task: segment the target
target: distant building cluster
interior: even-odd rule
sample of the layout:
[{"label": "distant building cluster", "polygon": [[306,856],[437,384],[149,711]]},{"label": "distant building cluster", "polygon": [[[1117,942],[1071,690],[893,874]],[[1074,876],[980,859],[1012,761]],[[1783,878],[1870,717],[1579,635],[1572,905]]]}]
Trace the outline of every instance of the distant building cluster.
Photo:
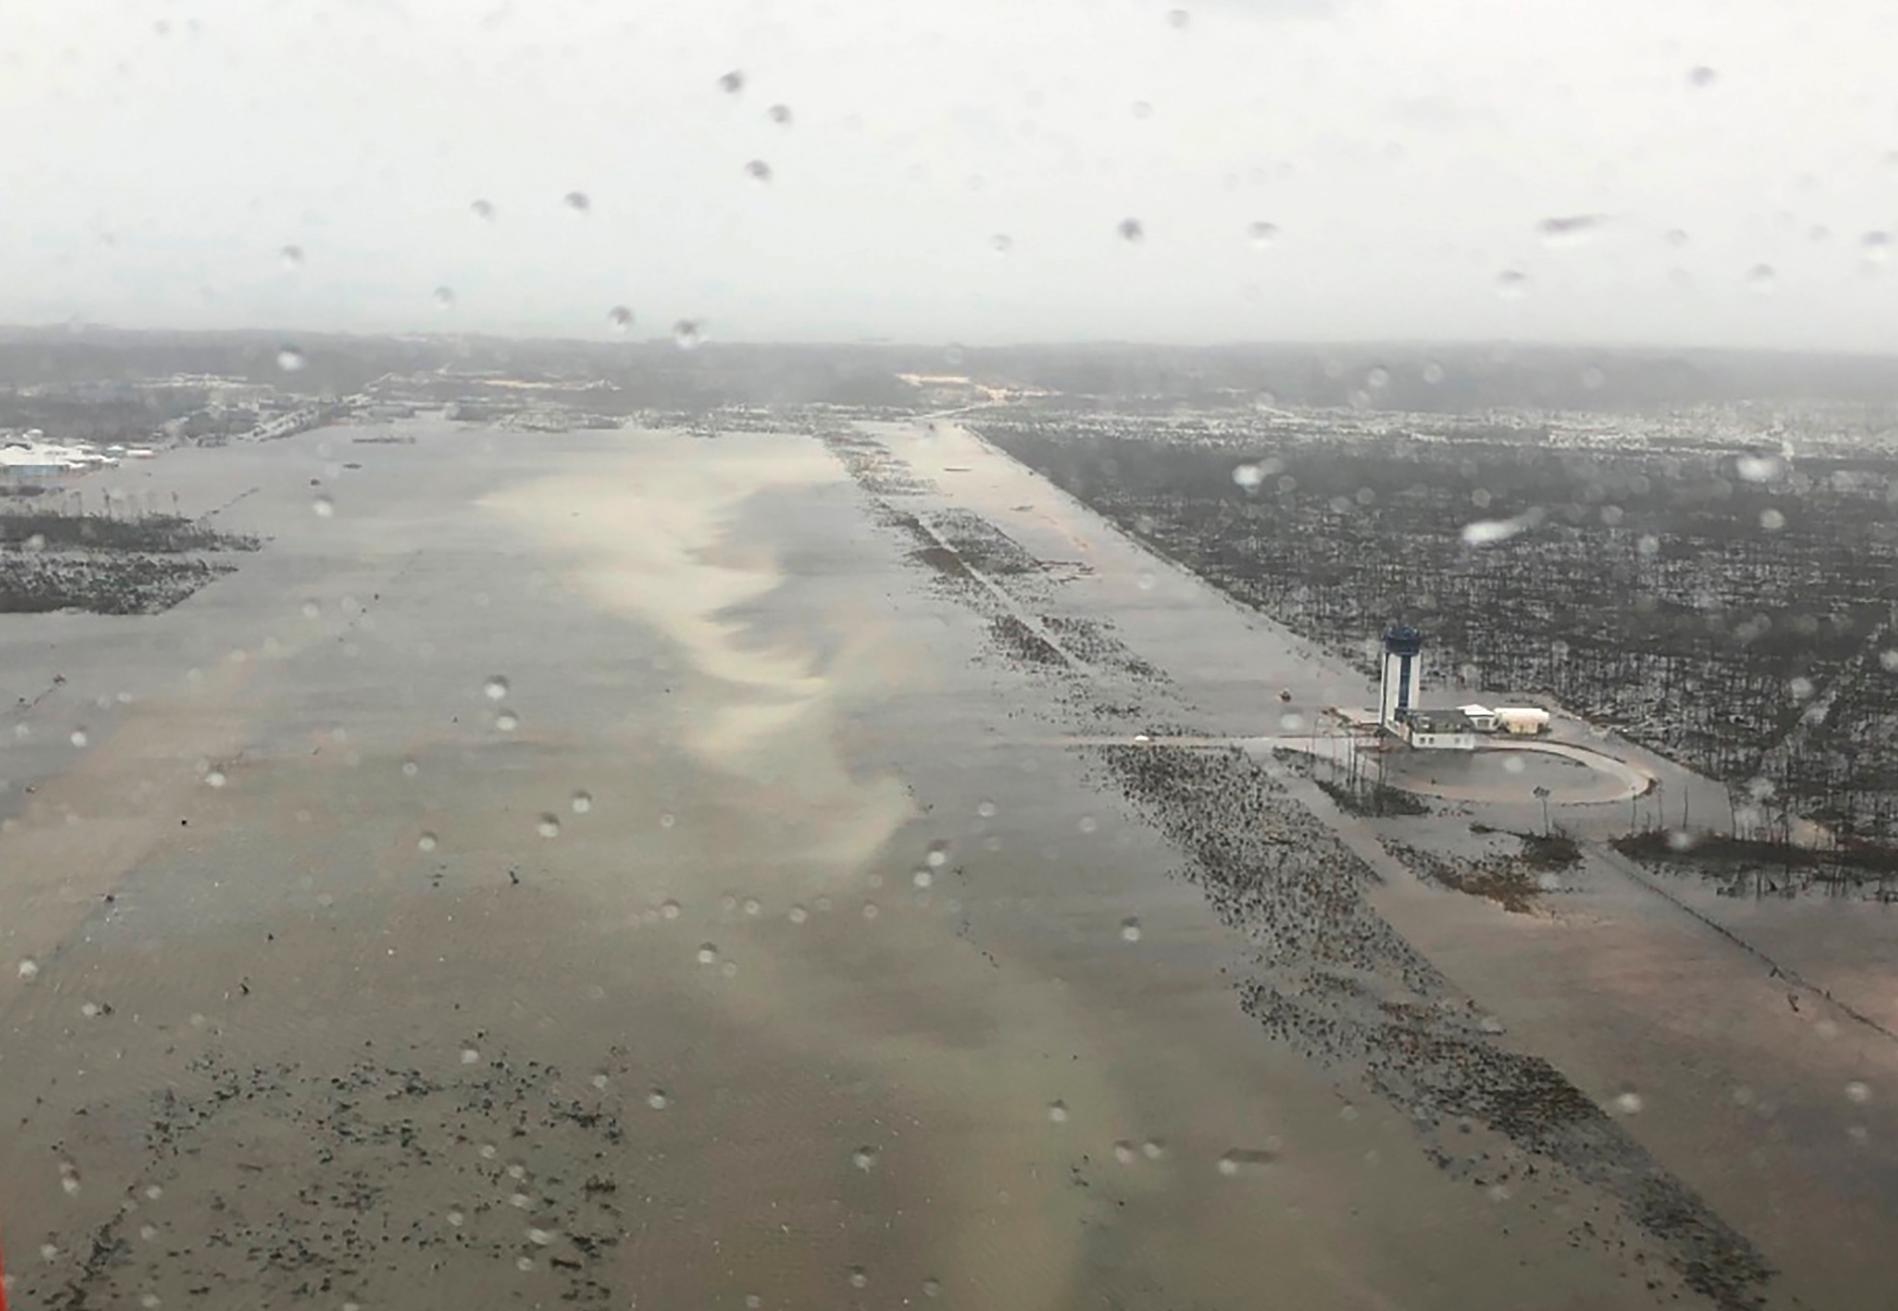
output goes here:
[{"label": "distant building cluster", "polygon": [[116,466],[122,458],[148,458],[156,453],[152,447],[113,445],[102,448],[48,441],[41,429],[29,429],[22,432],[0,433],[0,480],[29,481],[55,478],[72,473]]}]

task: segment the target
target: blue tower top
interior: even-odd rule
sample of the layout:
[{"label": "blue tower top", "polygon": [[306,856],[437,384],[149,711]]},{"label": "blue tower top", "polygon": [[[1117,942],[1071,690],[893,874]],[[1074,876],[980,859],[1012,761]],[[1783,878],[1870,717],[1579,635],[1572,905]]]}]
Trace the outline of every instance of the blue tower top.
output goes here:
[{"label": "blue tower top", "polygon": [[1423,643],[1423,636],[1419,630],[1408,625],[1398,624],[1387,629],[1383,636],[1383,643],[1385,651],[1390,654],[1413,657],[1419,654]]}]

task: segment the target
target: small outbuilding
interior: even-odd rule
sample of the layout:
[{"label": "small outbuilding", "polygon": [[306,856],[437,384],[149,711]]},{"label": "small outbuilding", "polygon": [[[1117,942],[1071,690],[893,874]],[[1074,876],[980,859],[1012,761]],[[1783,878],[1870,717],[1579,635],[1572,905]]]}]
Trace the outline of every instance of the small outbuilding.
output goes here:
[{"label": "small outbuilding", "polygon": [[1400,721],[1399,734],[1412,748],[1425,749],[1473,751],[1476,745],[1474,728],[1469,717],[1462,710],[1413,710]]},{"label": "small outbuilding", "polygon": [[1482,733],[1491,733],[1497,730],[1497,711],[1475,702],[1457,707],[1459,711],[1468,718],[1474,731]]},{"label": "small outbuilding", "polygon": [[1531,736],[1550,731],[1551,717],[1548,711],[1535,707],[1498,707],[1495,712],[1497,726],[1506,732],[1517,735]]}]

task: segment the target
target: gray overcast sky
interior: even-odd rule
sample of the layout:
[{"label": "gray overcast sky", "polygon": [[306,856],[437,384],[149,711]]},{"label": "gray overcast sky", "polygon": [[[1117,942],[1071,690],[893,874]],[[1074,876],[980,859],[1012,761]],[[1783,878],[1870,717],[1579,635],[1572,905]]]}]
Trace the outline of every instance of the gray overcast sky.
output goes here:
[{"label": "gray overcast sky", "polygon": [[[1889,349],[1898,338],[1898,269],[1866,235],[1898,227],[1898,7],[1887,0],[1590,0],[1224,0],[1184,5],[1108,0],[595,3],[555,0],[15,4],[0,46],[0,109],[10,126],[0,224],[0,321],[608,335],[609,307],[630,305],[641,336],[696,317],[713,339],[1154,340],[1473,338]],[[1577,240],[1545,241],[1542,219],[1601,215]],[[1258,221],[1279,229],[1264,249],[1247,238]],[[1116,233],[1128,216],[1145,228],[1138,244]],[[562,204],[572,190],[591,198],[585,215]],[[745,75],[736,95],[717,84],[733,68]]]}]

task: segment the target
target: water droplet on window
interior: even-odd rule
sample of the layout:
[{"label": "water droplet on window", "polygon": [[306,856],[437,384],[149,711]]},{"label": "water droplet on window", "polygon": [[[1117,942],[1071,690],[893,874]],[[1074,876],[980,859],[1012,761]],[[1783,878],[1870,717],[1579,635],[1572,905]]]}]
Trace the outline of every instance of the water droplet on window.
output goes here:
[{"label": "water droplet on window", "polygon": [[741,908],[747,916],[755,917],[761,914],[762,906],[761,902],[756,897],[747,897],[742,903]]},{"label": "water droplet on window", "polygon": [[676,817],[670,812],[663,812],[659,818],[660,826],[665,829],[671,829],[676,824]]},{"label": "water droplet on window", "polygon": [[867,1286],[868,1278],[866,1270],[861,1266],[850,1266],[847,1272],[847,1279],[851,1287],[860,1289]]},{"label": "water droplet on window", "polygon": [[1275,224],[1265,221],[1254,221],[1248,225],[1246,232],[1249,241],[1256,248],[1262,249],[1271,246],[1277,238],[1279,230]]},{"label": "water droplet on window", "polygon": [[478,198],[471,202],[470,209],[475,216],[485,221],[492,220],[495,216],[495,207],[488,200]]},{"label": "water droplet on window", "polygon": [[860,1146],[852,1154],[852,1163],[858,1170],[867,1172],[873,1169],[877,1161],[878,1153],[875,1148],[868,1146]]},{"label": "water droplet on window", "polygon": [[692,320],[678,320],[673,327],[673,338],[677,347],[682,350],[694,350],[701,344],[702,337],[700,323]]},{"label": "water droplet on window", "polygon": [[1167,13],[1167,21],[1175,30],[1184,30],[1189,26],[1191,19],[1189,12],[1182,8],[1174,8]]},{"label": "water droplet on window", "polygon": [[1643,1108],[1644,1101],[1641,1095],[1631,1090],[1616,1095],[1612,1104],[1616,1113],[1624,1115],[1638,1114]]},{"label": "water droplet on window", "polygon": [[994,817],[998,812],[997,804],[992,801],[986,799],[979,802],[976,808],[976,812],[978,816],[985,819]]},{"label": "water droplet on window", "polygon": [[478,1050],[473,1048],[462,1048],[459,1054],[460,1063],[464,1065],[474,1065],[480,1061],[480,1054]]},{"label": "water droplet on window", "polygon": [[431,832],[424,832],[419,837],[417,843],[419,849],[426,853],[435,851],[439,845],[437,835]]},{"label": "water droplet on window", "polygon": [[1217,1169],[1220,1174],[1230,1177],[1249,1170],[1258,1170],[1273,1163],[1277,1158],[1278,1152],[1276,1146],[1263,1149],[1231,1149],[1221,1155],[1217,1162]]},{"label": "water droplet on window", "polygon": [[445,285],[440,285],[435,288],[432,294],[433,301],[438,308],[451,308],[455,303],[456,295],[452,288]]},{"label": "water droplet on window", "polygon": [[39,976],[40,966],[32,959],[23,959],[18,963],[17,972],[18,976],[21,980],[31,982]]},{"label": "water droplet on window", "polygon": [[555,1235],[553,1231],[536,1227],[529,1227],[526,1231],[527,1240],[531,1243],[538,1246],[547,1246],[554,1241]]},{"label": "water droplet on window", "polygon": [[648,1095],[646,1100],[648,1105],[651,1109],[660,1110],[666,1109],[669,1104],[669,1096],[664,1090],[655,1088]]},{"label": "water droplet on window", "polygon": [[697,959],[700,964],[709,966],[717,963],[719,956],[716,946],[709,942],[701,944],[697,951]]},{"label": "water droplet on window", "polygon": [[772,178],[772,170],[770,165],[762,159],[752,159],[745,164],[744,171],[751,180],[761,183],[768,183]]},{"label": "water droplet on window", "polygon": [[1545,218],[1537,224],[1536,231],[1543,244],[1550,246],[1571,246],[1584,244],[1591,239],[1605,222],[1604,216],[1592,214],[1578,214]]},{"label": "water droplet on window", "polygon": [[490,700],[499,701],[506,698],[510,690],[510,684],[507,678],[499,675],[488,677],[483,686],[484,695]]},{"label": "water droplet on window", "polygon": [[1461,539],[1467,546],[1486,546],[1508,540],[1532,525],[1528,516],[1516,516],[1508,519],[1477,520],[1466,524],[1461,531]]},{"label": "water droplet on window", "polygon": [[294,270],[300,268],[304,262],[304,251],[299,245],[291,244],[282,247],[279,252],[282,263],[286,268]]},{"label": "water droplet on window", "polygon": [[1717,71],[1711,67],[1703,65],[1692,68],[1687,75],[1687,80],[1690,86],[1697,89],[1709,87],[1714,84],[1718,77]]},{"label": "water droplet on window", "polygon": [[208,786],[214,789],[219,789],[227,784],[227,776],[220,770],[213,769],[206,772],[203,776],[203,782]]},{"label": "water droplet on window", "polygon": [[1446,375],[1442,365],[1434,361],[1428,361],[1422,367],[1420,373],[1422,380],[1426,383],[1433,386],[1441,383]]},{"label": "water droplet on window", "polygon": [[557,837],[560,831],[560,824],[558,818],[550,813],[542,813],[537,820],[536,830],[541,837],[549,839]]},{"label": "water droplet on window", "polygon": [[1056,1123],[1065,1123],[1069,1117],[1069,1111],[1064,1101],[1056,1099],[1047,1106],[1047,1115],[1050,1121]]},{"label": "water droplet on window", "polygon": [[935,1298],[940,1296],[942,1286],[939,1280],[934,1278],[927,1278],[923,1281],[922,1288],[924,1296],[928,1298]]},{"label": "water droplet on window", "polygon": [[1872,1092],[1869,1084],[1860,1080],[1854,1080],[1846,1083],[1843,1089],[1848,1100],[1856,1104],[1865,1104],[1871,1100]]},{"label": "water droplet on window", "polygon": [[89,738],[85,728],[75,728],[69,735],[69,739],[72,745],[77,748],[82,748],[88,745]]},{"label": "water droplet on window", "polygon": [[59,1256],[59,1249],[53,1244],[49,1242],[40,1245],[39,1252],[43,1260],[49,1262],[55,1261]]},{"label": "water droplet on window", "polygon": [[528,1256],[523,1255],[516,1258],[515,1264],[517,1269],[523,1272],[528,1272],[534,1270],[534,1261]]},{"label": "water droplet on window", "polygon": [[296,372],[302,370],[307,362],[304,353],[296,346],[284,346],[279,349],[276,359],[279,369],[284,372]]},{"label": "water droplet on window", "polygon": [[1867,232],[1861,237],[1860,246],[1863,257],[1868,263],[1883,264],[1888,260],[1892,243],[1891,235],[1887,231],[1876,230]]},{"label": "water droplet on window", "polygon": [[1085,835],[1095,832],[1098,827],[1098,822],[1092,815],[1087,815],[1080,818],[1077,822],[1077,830]]},{"label": "water droplet on window", "polygon": [[312,499],[312,511],[318,518],[328,518],[333,517],[335,510],[333,499],[327,493],[320,493]]},{"label": "water droplet on window", "polygon": [[1150,118],[1153,112],[1153,107],[1150,102],[1143,100],[1136,100],[1130,107],[1130,111],[1135,119],[1144,120]]},{"label": "water droplet on window", "polygon": [[661,904],[660,911],[662,917],[667,920],[675,920],[679,918],[681,913],[681,907],[679,901],[668,899]]},{"label": "water droplet on window", "polygon": [[1232,480],[1236,485],[1249,492],[1255,491],[1264,483],[1265,473],[1261,466],[1255,463],[1246,462],[1235,466],[1231,475]]},{"label": "water droplet on window", "polygon": [[1130,916],[1121,921],[1120,928],[1120,935],[1123,940],[1130,943],[1139,941],[1142,936],[1142,929],[1138,917]]},{"label": "water droplet on window", "polygon": [[1771,265],[1760,263],[1752,266],[1745,275],[1745,283],[1750,290],[1760,293],[1769,293],[1775,289],[1777,281],[1776,271]]},{"label": "water droplet on window", "polygon": [[806,923],[808,918],[808,912],[802,905],[794,904],[787,913],[787,917],[791,923],[799,925]]},{"label": "water droplet on window", "polygon": [[593,805],[593,799],[590,793],[582,790],[574,792],[570,800],[570,805],[573,812],[577,814],[589,813]]},{"label": "water droplet on window", "polygon": [[741,70],[734,69],[720,76],[717,84],[720,90],[728,94],[736,94],[742,91],[745,83],[745,76]]},{"label": "water droplet on window", "polygon": [[162,1306],[162,1299],[155,1293],[147,1292],[140,1295],[140,1306],[149,1310]]},{"label": "water droplet on window", "polygon": [[792,121],[793,115],[788,105],[778,103],[770,106],[767,111],[768,118],[774,123],[781,125],[789,125]]},{"label": "water droplet on window", "polygon": [[991,248],[998,254],[1007,254],[1012,249],[1013,243],[1012,238],[1006,233],[996,233],[991,236],[989,240]]},{"label": "water droplet on window", "polygon": [[565,194],[562,201],[567,207],[577,213],[585,214],[590,211],[590,197],[582,191],[574,190]]},{"label": "water droplet on window", "polygon": [[1495,287],[1498,295],[1504,299],[1515,300],[1522,299],[1527,293],[1529,279],[1523,271],[1511,268],[1503,270],[1495,279]]},{"label": "water droplet on window", "polygon": [[867,921],[875,921],[880,915],[880,907],[874,902],[864,902],[861,913],[863,918]]},{"label": "water droplet on window", "polygon": [[609,310],[607,317],[610,326],[616,331],[623,333],[629,330],[634,321],[634,316],[632,310],[624,305],[618,305]]},{"label": "water droplet on window", "polygon": [[1816,690],[1815,685],[1810,678],[1803,676],[1796,676],[1788,682],[1788,691],[1795,700],[1802,702],[1811,698]]},{"label": "water droplet on window", "polygon": [[1762,529],[1769,532],[1776,532],[1784,528],[1786,520],[1782,512],[1774,508],[1768,507],[1759,513],[1759,522]]},{"label": "water droplet on window", "polygon": [[1125,242],[1136,243],[1142,240],[1144,236],[1143,224],[1136,218],[1129,217],[1121,220],[1117,227],[1118,234]]},{"label": "water droplet on window", "polygon": [[502,732],[513,732],[519,727],[519,718],[513,711],[504,710],[495,715],[494,724],[495,728]]},{"label": "water droplet on window", "polygon": [[927,868],[917,868],[912,875],[912,881],[914,886],[919,889],[926,889],[932,886],[934,877],[931,871]]},{"label": "water droplet on window", "polygon": [[1783,474],[1784,466],[1781,460],[1769,454],[1744,454],[1736,457],[1736,471],[1739,477],[1748,482],[1763,483],[1777,480]]}]

